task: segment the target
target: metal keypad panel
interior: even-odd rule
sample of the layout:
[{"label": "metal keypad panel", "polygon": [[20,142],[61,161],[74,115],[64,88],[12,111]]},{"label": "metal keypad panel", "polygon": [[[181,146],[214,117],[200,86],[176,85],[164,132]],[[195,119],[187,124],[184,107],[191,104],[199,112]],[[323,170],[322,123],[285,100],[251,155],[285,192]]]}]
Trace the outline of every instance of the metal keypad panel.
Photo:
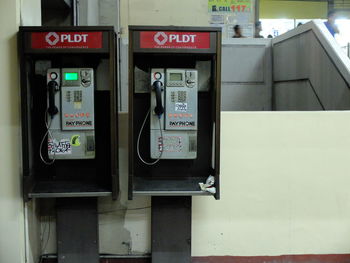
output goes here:
[{"label": "metal keypad panel", "polygon": [[[197,70],[191,69],[160,69],[152,69],[151,76],[151,86],[154,81],[160,81],[164,84],[164,78],[166,84],[162,92],[162,104],[164,107],[164,114],[162,114],[159,121],[153,110],[156,105],[156,98],[154,89],[151,92],[151,113],[150,124],[151,132],[150,136],[151,158],[156,159],[197,159],[197,129],[198,125],[197,121],[198,101],[198,75]],[[177,74],[177,78],[181,76],[182,81],[170,81],[169,77],[171,73]],[[161,127],[162,133],[160,131]]]},{"label": "metal keypad panel", "polygon": [[196,70],[188,70],[170,69],[166,69],[166,76],[168,76],[172,73],[178,73],[182,72],[184,80],[181,87],[174,85],[172,81],[167,80],[167,84],[171,85],[165,87],[165,130],[197,130],[198,125],[197,120],[198,102],[198,78]]},{"label": "metal keypad panel", "polygon": [[[55,95],[55,105],[59,108],[59,112],[55,115],[51,121],[50,129],[51,135],[47,140],[47,145],[48,155],[50,159],[91,159],[95,158],[95,142],[94,119],[94,92],[93,69],[67,68],[60,69],[54,68],[48,70],[47,77],[47,82],[54,80],[58,83],[59,89]],[[77,80],[65,80],[64,73],[77,73]],[[84,71],[85,77],[80,73]]]},{"label": "metal keypad panel", "polygon": [[[93,73],[93,69],[68,68],[64,68],[62,71],[62,91],[61,95],[62,105],[61,115],[62,121],[62,130],[94,130],[94,90]],[[78,80],[65,80],[63,76],[67,72],[74,72],[78,73]]]},{"label": "metal keypad panel", "polygon": [[197,131],[162,131],[163,141],[159,130],[154,130],[151,132],[150,143],[155,144],[151,146],[151,158],[156,159],[161,156],[161,159],[193,159],[197,158]]}]

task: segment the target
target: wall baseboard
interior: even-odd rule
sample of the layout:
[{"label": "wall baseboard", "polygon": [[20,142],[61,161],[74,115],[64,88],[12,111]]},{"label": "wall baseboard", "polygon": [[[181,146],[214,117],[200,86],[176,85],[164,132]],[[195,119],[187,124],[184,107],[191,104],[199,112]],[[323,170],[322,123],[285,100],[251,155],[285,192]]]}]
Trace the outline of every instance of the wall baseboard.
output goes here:
[{"label": "wall baseboard", "polygon": [[[197,257],[192,257],[192,263],[350,263],[350,254],[319,254],[315,255],[293,255],[271,256],[255,256],[251,257],[247,256],[243,257],[237,256],[219,256]],[[104,258],[100,260],[100,263],[151,263],[151,258]],[[58,261],[55,259],[45,259],[41,262],[46,263],[55,263]]]}]

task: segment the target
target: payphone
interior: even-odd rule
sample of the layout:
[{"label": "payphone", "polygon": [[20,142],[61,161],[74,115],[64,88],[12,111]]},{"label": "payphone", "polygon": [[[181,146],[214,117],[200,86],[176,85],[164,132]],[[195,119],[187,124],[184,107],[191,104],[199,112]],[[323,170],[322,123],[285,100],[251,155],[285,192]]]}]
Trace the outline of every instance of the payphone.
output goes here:
[{"label": "payphone", "polygon": [[[48,102],[46,118],[47,130],[47,143],[48,157],[51,161],[46,161],[41,154],[42,161],[47,164],[51,164],[57,159],[91,159],[95,158],[95,134],[94,129],[95,125],[94,114],[94,72],[92,68],[50,68],[47,72],[47,94]],[[40,152],[42,150],[44,137],[41,144]]]},{"label": "payphone", "polygon": [[150,123],[150,155],[152,159],[195,159],[197,156],[197,133],[198,121],[197,117],[198,105],[198,72],[194,69],[167,69],[155,68],[151,70]]},{"label": "payphone", "polygon": [[118,97],[116,85],[116,35],[113,27],[20,27],[18,42],[20,52],[21,68],[21,98],[23,158],[23,187],[24,195],[26,202],[32,198],[83,197],[112,196],[115,200],[118,195],[119,184],[118,179],[118,148],[117,137],[118,118],[117,113]]},{"label": "payphone", "polygon": [[[152,69],[151,76],[151,84],[152,88],[151,97],[151,109],[154,109],[151,115],[150,126],[151,136],[150,134],[151,154],[151,158],[155,159],[161,154],[161,159],[195,159],[197,155],[197,113],[198,109],[197,105],[198,91],[197,71],[193,69]],[[157,119],[161,119],[161,124],[162,136],[157,128],[158,123]],[[164,104],[164,112],[160,115],[156,112],[159,107],[163,107]]]},{"label": "payphone", "polygon": [[[218,200],[220,193],[219,185],[220,151],[220,78],[221,52],[220,31],[216,28],[160,27],[129,26],[129,33],[129,124],[130,133],[129,142],[129,198],[133,199],[133,195],[181,195],[188,196],[213,194]],[[207,184],[208,177],[216,183]],[[189,42],[179,41],[187,38]]]},{"label": "payphone", "polygon": [[[42,199],[50,199],[40,211],[35,211],[40,216],[46,214],[48,210],[55,211],[57,258],[57,263],[99,263],[98,230],[98,198],[111,196],[115,200],[119,193],[118,142],[118,98],[116,77],[117,73],[116,34],[114,28],[109,26],[76,26],[72,27],[20,27],[18,41],[21,72],[22,153],[23,195],[26,203],[35,198],[41,208]],[[44,250],[39,253],[45,254]]]},{"label": "payphone", "polygon": [[170,263],[183,262],[191,262],[191,216],[192,196],[204,196],[211,195],[218,199],[220,198],[220,138],[221,32],[219,28],[160,26],[129,26],[129,94],[128,109],[129,124],[129,200],[138,195],[151,196],[152,210],[151,234],[152,242],[152,263],[166,262]]}]

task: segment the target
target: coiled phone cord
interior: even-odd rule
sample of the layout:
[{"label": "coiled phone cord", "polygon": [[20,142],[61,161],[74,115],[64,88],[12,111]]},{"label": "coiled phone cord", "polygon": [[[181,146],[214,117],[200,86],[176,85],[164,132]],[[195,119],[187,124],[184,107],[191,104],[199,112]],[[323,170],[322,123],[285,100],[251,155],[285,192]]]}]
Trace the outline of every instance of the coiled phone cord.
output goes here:
[{"label": "coiled phone cord", "polygon": [[140,160],[145,164],[150,166],[154,165],[159,162],[162,156],[164,148],[163,139],[163,135],[161,127],[161,122],[159,117],[158,119],[159,123],[159,127],[161,136],[161,147],[162,151],[160,153],[159,157],[155,161],[150,163],[150,162],[145,161],[141,156],[139,147],[141,135],[145,125],[147,119],[150,114],[151,109],[149,109],[144,120],[139,133],[138,135],[137,144],[137,153]]},{"label": "coiled phone cord", "polygon": [[45,114],[45,120],[46,132],[43,137],[40,144],[40,151],[39,149],[40,154],[40,158],[44,164],[45,163],[47,165],[51,165],[55,162],[56,158],[55,157],[56,153],[56,149],[54,149],[54,155],[53,159],[49,162],[45,160],[42,154],[42,150],[43,144],[45,140],[46,136],[49,136],[51,139],[53,143],[52,142],[53,148],[55,144],[54,143],[54,139],[50,130],[52,122],[52,118],[50,116],[50,121],[48,124],[47,119],[47,115],[48,111],[46,109]]}]

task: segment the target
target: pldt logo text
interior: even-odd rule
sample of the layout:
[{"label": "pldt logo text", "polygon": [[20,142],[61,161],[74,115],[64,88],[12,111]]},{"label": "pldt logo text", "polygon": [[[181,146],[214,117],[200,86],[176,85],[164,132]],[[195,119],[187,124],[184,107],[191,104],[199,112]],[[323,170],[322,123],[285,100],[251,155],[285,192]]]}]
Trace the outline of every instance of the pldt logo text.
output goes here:
[{"label": "pldt logo text", "polygon": [[164,45],[167,43],[195,43],[196,35],[192,34],[191,35],[183,34],[167,34],[164,32],[157,32],[154,36],[154,41],[159,45]]},{"label": "pldt logo text", "polygon": [[54,46],[58,43],[86,43],[87,41],[88,34],[63,34],[65,33],[59,34],[55,32],[50,32],[45,36],[45,40],[49,45]]}]

